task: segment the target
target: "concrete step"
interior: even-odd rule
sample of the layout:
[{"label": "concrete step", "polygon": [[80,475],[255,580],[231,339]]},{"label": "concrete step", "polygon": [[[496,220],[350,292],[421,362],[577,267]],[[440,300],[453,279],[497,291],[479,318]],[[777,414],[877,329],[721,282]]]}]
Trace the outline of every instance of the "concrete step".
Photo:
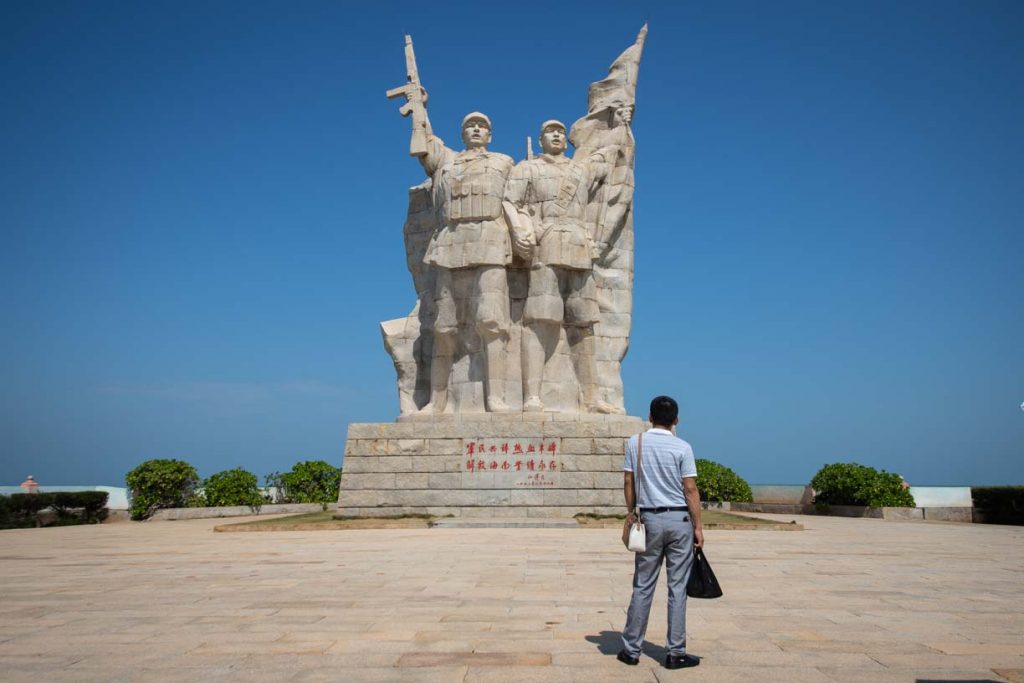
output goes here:
[{"label": "concrete step", "polygon": [[578,528],[579,526],[575,519],[554,518],[443,518],[435,520],[431,526],[439,528]]}]

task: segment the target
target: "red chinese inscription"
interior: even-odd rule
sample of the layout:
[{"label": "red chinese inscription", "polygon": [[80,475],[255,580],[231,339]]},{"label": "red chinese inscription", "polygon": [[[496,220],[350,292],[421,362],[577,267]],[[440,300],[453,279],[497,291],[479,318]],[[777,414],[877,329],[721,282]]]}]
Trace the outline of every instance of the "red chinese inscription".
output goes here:
[{"label": "red chinese inscription", "polygon": [[527,482],[515,482],[515,486],[552,486],[556,483],[551,479],[538,478],[535,473],[556,472],[560,469],[560,464],[555,458],[545,458],[558,452],[557,441],[538,440],[534,442],[528,441],[501,441],[496,439],[467,441],[464,445],[466,458],[464,471],[468,473],[478,473],[492,471],[528,473]]}]

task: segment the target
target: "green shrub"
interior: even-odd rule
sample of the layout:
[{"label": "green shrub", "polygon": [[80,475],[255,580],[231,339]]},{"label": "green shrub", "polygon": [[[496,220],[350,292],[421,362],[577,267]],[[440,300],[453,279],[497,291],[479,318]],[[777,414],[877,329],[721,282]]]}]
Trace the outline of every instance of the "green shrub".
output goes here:
[{"label": "green shrub", "polygon": [[1002,486],[998,487],[971,487],[973,506],[981,512],[985,523],[1017,525],[1024,525],[1024,486]]},{"label": "green shrub", "polygon": [[730,468],[710,460],[704,459],[696,459],[697,474],[697,485],[701,501],[752,502],[752,492],[748,483]]},{"label": "green shrub", "polygon": [[61,521],[65,523],[99,523],[108,516],[107,503],[109,495],[106,491],[78,491],[72,492],[58,491],[53,493],[53,499],[52,506]]},{"label": "green shrub", "polygon": [[109,515],[106,507],[109,493],[102,491],[78,491],[72,492],[58,491],[53,492],[28,494],[24,493],[14,494],[9,497],[0,495],[0,528],[23,528],[39,526],[38,513],[50,507],[57,515],[56,521],[50,519],[46,525],[71,525],[100,522]]},{"label": "green shrub", "polygon": [[209,507],[203,491],[197,490],[186,500],[184,507],[192,508]]},{"label": "green shrub", "polygon": [[0,496],[0,528],[18,528],[33,527],[37,525],[36,512],[42,508],[29,507],[30,501],[25,501],[24,497],[30,494],[13,494],[9,496]]},{"label": "green shrub", "polygon": [[75,516],[75,508],[79,507],[74,496],[74,492],[59,491],[53,493],[53,502],[52,507],[60,519],[64,520],[69,519]]},{"label": "green shrub", "polygon": [[296,463],[288,473],[272,473],[266,477],[267,486],[278,486],[277,502],[306,503],[320,503],[325,511],[330,504],[338,500],[341,472],[341,468],[337,468],[324,461],[307,461]]},{"label": "green shrub", "polygon": [[10,495],[10,500],[13,511],[17,514],[34,517],[37,513],[52,506],[54,502],[54,493],[19,493]]},{"label": "green shrub", "polygon": [[54,493],[17,493],[5,498],[0,506],[0,528],[26,528],[38,526],[37,513],[52,506],[54,501]]},{"label": "green shrub", "polygon": [[236,468],[213,474],[203,482],[203,495],[207,506],[239,506],[244,505],[257,509],[263,504],[263,499],[256,475],[240,468]]},{"label": "green shrub", "polygon": [[132,520],[139,520],[147,518],[160,508],[184,507],[193,495],[199,479],[194,467],[183,461],[171,459],[155,459],[144,462],[126,475],[126,480],[130,502],[129,510]]},{"label": "green shrub", "polygon": [[830,505],[850,505],[874,507],[915,507],[915,502],[908,489],[903,486],[903,481],[900,475],[853,463],[834,463],[822,467],[810,482],[815,492],[815,503],[819,508]]},{"label": "green shrub", "polygon": [[90,523],[100,522],[106,519],[109,513],[107,506],[109,499],[109,493],[105,491],[84,491],[79,492],[78,499],[81,504],[83,521]]}]

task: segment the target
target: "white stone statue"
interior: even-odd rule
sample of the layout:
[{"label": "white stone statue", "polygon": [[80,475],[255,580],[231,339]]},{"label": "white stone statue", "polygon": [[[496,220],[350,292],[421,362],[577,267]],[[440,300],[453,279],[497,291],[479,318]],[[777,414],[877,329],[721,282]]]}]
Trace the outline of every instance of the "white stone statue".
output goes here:
[{"label": "white stone statue", "polygon": [[458,153],[446,147],[440,138],[428,133],[426,153],[417,156],[432,181],[434,203],[440,212],[439,226],[428,245],[423,262],[437,269],[435,292],[436,313],[431,371],[431,401],[420,410],[425,413],[439,413],[445,411],[453,359],[458,349],[460,325],[472,325],[485,350],[486,409],[490,412],[504,412],[509,409],[503,398],[505,365],[510,319],[510,304],[506,267],[511,261],[509,232],[502,215],[502,200],[505,184],[514,163],[507,155],[486,151],[491,139],[491,120],[482,113],[473,112],[464,117],[461,133],[466,149]]},{"label": "white stone statue", "polygon": [[411,38],[406,37],[407,84],[388,92],[388,97],[404,97],[403,115],[412,115],[410,153],[420,161],[429,179],[410,191],[405,233],[408,262],[419,299],[410,316],[381,323],[385,345],[396,366],[402,416],[474,412],[538,411],[623,413],[621,362],[627,350],[631,314],[633,170],[635,147],[630,125],[635,107],[636,78],[647,26],[611,66],[608,77],[590,86],[587,115],[575,122],[567,138],[578,148],[573,159],[566,156],[566,128],[557,121],[544,122],[540,140],[544,153],[515,167],[510,157],[489,151],[491,119],[477,111],[466,116],[461,129],[465,150],[454,152],[432,133],[426,110],[427,95],[419,80]]},{"label": "white stone statue", "polygon": [[635,143],[630,126],[635,111],[637,76],[648,27],[644,24],[634,42],[612,63],[607,77],[591,85],[588,94],[588,113],[573,124],[569,136],[578,157],[583,158],[599,150],[614,147],[617,151],[607,179],[591,199],[586,214],[587,225],[596,242],[598,254],[593,267],[601,316],[595,328],[595,343],[599,392],[606,401],[620,408],[624,405],[620,363],[628,350],[631,323],[633,274],[634,270],[633,213]]},{"label": "white stone statue", "polygon": [[585,224],[585,213],[590,199],[607,176],[606,155],[614,157],[614,150],[597,152],[581,162],[565,156],[568,141],[565,124],[555,119],[542,123],[539,140],[544,153],[516,166],[508,180],[505,192],[505,207],[516,253],[529,265],[528,293],[523,314],[522,361],[525,412],[544,410],[541,391],[545,367],[555,352],[564,327],[584,411],[606,413],[625,412],[598,398],[593,327],[600,317],[592,263],[597,255],[595,243]]}]

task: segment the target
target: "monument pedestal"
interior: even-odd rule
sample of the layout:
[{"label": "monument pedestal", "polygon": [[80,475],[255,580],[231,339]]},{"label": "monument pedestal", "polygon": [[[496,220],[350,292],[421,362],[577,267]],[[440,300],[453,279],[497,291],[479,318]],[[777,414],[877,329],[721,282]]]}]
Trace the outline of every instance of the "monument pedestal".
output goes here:
[{"label": "monument pedestal", "polygon": [[547,413],[473,414],[404,417],[394,423],[354,423],[349,425],[337,513],[350,516],[383,516],[414,513],[461,517],[571,517],[578,513],[624,514],[622,466],[626,439],[649,426],[640,418],[612,415]]}]

